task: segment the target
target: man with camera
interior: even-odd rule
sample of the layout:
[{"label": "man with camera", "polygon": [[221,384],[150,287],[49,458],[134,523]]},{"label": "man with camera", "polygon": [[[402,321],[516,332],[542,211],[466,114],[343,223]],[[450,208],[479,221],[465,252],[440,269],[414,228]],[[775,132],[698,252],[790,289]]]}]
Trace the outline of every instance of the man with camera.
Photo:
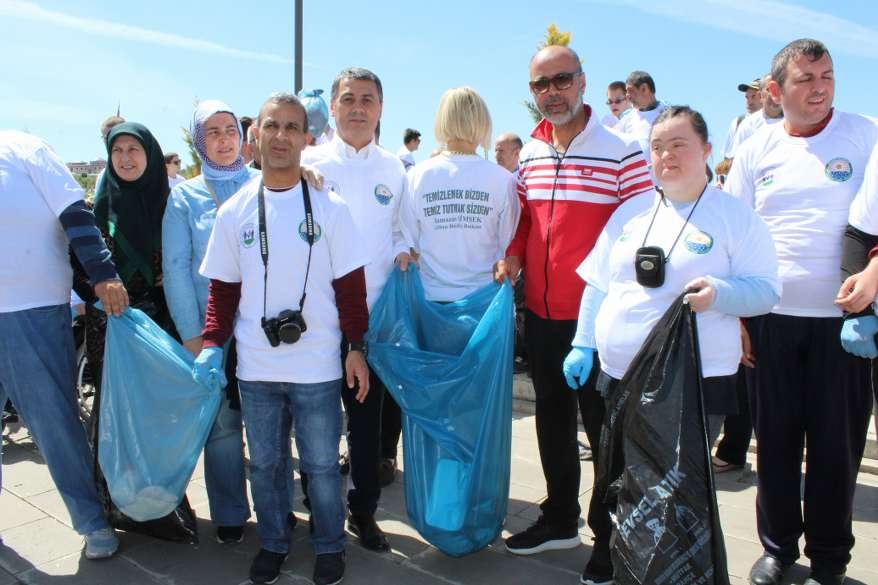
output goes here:
[{"label": "man with camera", "polygon": [[261,108],[257,130],[263,180],[250,182],[220,209],[200,272],[211,280],[202,350],[195,362],[194,378],[209,386],[223,386],[222,347],[234,329],[238,355],[237,373],[250,455],[251,489],[262,547],[250,568],[253,583],[274,583],[289,549],[290,530],[286,520],[289,509],[287,441],[294,421],[301,470],[309,476],[308,495],[311,502],[311,542],[316,554],[313,582],[324,585],[340,582],[344,573],[344,515],[338,459],[338,445],[342,421],[339,396],[342,373],[340,350],[342,335],[349,341],[344,366],[347,388],[357,388],[355,399],[362,403],[368,394],[369,384],[363,337],[368,325],[363,248],[346,204],[332,192],[310,189],[300,173],[300,156],[307,143],[308,122],[304,107],[293,94],[273,94]]},{"label": "man with camera", "polygon": [[[378,299],[393,268],[395,255],[409,251],[398,228],[398,212],[406,175],[400,159],[375,143],[375,130],[382,114],[383,92],[381,81],[371,70],[355,67],[339,71],[331,87],[330,109],[336,123],[336,132],[331,141],[305,151],[302,161],[315,168],[325,177],[326,185],[347,203],[363,241],[360,247],[370,256],[365,270],[368,306],[372,307]],[[347,415],[347,437],[350,459],[352,487],[348,492],[349,529],[366,549],[380,552],[390,550],[387,540],[374,518],[382,486],[392,482],[396,468],[396,451],[401,428],[399,409],[375,373],[370,373],[370,393],[362,404],[354,400],[355,390],[342,387],[342,397]]]}]

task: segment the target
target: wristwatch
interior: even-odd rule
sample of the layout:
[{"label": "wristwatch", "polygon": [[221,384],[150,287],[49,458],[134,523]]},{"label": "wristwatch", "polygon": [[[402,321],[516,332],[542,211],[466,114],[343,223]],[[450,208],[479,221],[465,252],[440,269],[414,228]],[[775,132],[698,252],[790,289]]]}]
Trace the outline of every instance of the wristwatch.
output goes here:
[{"label": "wristwatch", "polygon": [[358,351],[362,353],[365,358],[368,353],[368,345],[366,341],[361,341],[359,342],[353,342],[348,344],[347,351],[349,352],[354,351]]}]

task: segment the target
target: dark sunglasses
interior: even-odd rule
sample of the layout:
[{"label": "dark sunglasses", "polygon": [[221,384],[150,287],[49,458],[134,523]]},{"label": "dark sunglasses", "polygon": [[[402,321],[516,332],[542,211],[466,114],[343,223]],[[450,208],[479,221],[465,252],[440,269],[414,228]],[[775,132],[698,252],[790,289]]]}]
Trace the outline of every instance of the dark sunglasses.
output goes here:
[{"label": "dark sunglasses", "polygon": [[178,160],[173,160],[172,159],[171,164],[177,165],[177,166],[181,165],[181,160],[177,159]]},{"label": "dark sunglasses", "polygon": [[582,72],[566,72],[557,74],[550,78],[542,77],[529,82],[530,89],[536,94],[545,94],[549,89],[550,85],[560,92],[569,88],[573,85],[573,80]]},{"label": "dark sunglasses", "polygon": [[620,98],[607,99],[606,104],[608,105],[619,104],[625,101],[626,101],[627,98],[624,97]]}]

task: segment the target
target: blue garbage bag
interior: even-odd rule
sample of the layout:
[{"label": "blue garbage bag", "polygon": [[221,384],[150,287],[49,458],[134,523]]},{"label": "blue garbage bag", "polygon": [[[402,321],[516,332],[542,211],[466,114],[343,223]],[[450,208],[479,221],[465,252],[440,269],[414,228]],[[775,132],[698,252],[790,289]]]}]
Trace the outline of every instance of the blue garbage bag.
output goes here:
[{"label": "blue garbage bag", "polygon": [[455,303],[443,304],[426,301],[417,268],[411,265],[408,271],[394,270],[370,315],[368,361],[399,405],[403,414],[404,480],[407,511],[412,524],[426,540],[450,556],[463,556],[489,545],[499,534],[506,515],[510,474],[513,336],[514,326],[512,288],[508,285],[489,284]]},{"label": "blue garbage bag", "polygon": [[101,393],[98,459],[113,503],[129,518],[140,522],[165,517],[180,504],[200,453],[204,446],[218,410],[222,393],[210,391],[193,381],[191,374],[193,359],[189,353],[139,309],[128,308],[119,318],[108,318]]}]

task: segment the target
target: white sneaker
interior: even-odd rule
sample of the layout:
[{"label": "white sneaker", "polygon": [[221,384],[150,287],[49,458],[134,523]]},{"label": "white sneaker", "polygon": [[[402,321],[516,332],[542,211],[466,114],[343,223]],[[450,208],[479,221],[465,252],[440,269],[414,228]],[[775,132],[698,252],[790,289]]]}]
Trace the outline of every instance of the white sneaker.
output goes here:
[{"label": "white sneaker", "polygon": [[119,541],[113,528],[109,527],[91,532],[85,536],[86,545],[85,550],[85,557],[92,560],[96,559],[109,558],[115,554],[119,545]]}]

